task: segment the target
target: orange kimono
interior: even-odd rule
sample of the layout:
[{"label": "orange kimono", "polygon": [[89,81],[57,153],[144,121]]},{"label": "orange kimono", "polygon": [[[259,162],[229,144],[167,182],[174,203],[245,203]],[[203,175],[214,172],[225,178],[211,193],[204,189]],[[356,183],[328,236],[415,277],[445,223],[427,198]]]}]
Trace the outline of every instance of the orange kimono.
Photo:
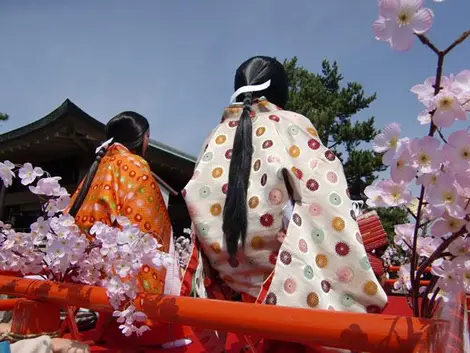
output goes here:
[{"label": "orange kimono", "polygon": [[[162,246],[161,251],[169,252],[171,237],[171,224],[165,203],[157,183],[152,176],[148,163],[141,157],[132,153],[125,147],[118,143],[114,143],[108,149],[106,154],[102,159],[87,195],[75,219],[76,223],[84,232],[88,232],[97,220],[111,226],[111,216],[125,216],[133,223],[138,225],[141,230],[154,236]],[[140,292],[163,293],[166,272],[164,268],[158,270],[143,266],[139,276]],[[71,205],[75,199],[82,184],[81,184],[72,198]]]}]

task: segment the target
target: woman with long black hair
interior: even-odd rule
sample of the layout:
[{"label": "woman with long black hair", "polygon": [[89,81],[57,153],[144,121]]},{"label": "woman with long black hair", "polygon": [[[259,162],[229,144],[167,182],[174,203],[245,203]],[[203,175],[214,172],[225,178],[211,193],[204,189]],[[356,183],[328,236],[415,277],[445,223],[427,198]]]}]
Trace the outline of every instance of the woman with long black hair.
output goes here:
[{"label": "woman with long black hair", "polygon": [[363,312],[378,312],[385,306],[387,298],[370,267],[355,218],[342,165],[338,158],[322,144],[314,127],[308,119],[296,113],[283,110],[288,100],[288,86],[287,77],[282,64],[270,57],[258,56],[245,61],[238,69],[235,76],[235,92],[232,97],[232,104],[224,110],[222,121],[208,137],[198,160],[193,177],[184,190],[185,198],[194,226],[194,242],[193,255],[183,278],[182,294],[188,295],[192,292],[201,297],[318,309]]},{"label": "woman with long black hair", "polygon": [[[131,223],[138,225],[141,231],[153,235],[161,246],[160,251],[173,253],[171,223],[165,203],[158,184],[152,175],[150,167],[144,158],[149,142],[149,124],[146,118],[135,112],[127,111],[119,114],[112,118],[106,126],[106,142],[98,148],[95,160],[84,179],[73,196],[67,213],[75,217],[76,223],[82,231],[91,236],[88,232],[96,221],[100,221],[110,226],[114,225],[115,217],[122,216],[128,217]],[[173,288],[179,289],[180,276],[177,272],[174,276],[172,270],[159,269],[144,265],[138,275],[139,291],[154,294],[177,294]],[[139,344],[162,344],[179,337],[179,329],[174,326],[170,329],[163,324],[151,323],[152,331],[139,339]]]}]

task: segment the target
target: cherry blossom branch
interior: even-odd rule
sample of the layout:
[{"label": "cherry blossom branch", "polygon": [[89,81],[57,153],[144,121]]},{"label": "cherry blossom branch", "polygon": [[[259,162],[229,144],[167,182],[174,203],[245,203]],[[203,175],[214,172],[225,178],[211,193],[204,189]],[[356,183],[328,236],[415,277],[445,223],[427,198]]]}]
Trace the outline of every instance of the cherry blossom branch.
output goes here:
[{"label": "cherry blossom branch", "polygon": [[446,55],[458,45],[465,41],[470,35],[470,30],[465,31],[467,32],[462,33],[462,35],[453,42],[448,48],[444,50],[443,55]]}]

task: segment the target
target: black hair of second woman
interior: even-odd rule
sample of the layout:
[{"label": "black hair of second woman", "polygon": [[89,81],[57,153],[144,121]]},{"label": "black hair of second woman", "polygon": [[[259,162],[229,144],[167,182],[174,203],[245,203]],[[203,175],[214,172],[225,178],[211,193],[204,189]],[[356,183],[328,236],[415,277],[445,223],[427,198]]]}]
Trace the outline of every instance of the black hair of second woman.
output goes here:
[{"label": "black hair of second woman", "polygon": [[238,102],[243,101],[243,110],[235,134],[230,165],[227,195],[225,201],[222,227],[232,265],[235,259],[240,239],[244,247],[247,229],[247,193],[251,169],[253,151],[252,138],[252,132],[251,107],[253,99],[264,97],[272,103],[282,108],[286,105],[288,98],[288,80],[283,65],[274,58],[263,56],[256,56],[245,61],[236,71],[234,86],[235,90],[246,85],[256,85],[264,83],[271,79],[271,85],[263,91],[246,93],[242,96],[237,97]]},{"label": "black hair of second woman", "polygon": [[[107,124],[105,129],[106,135],[106,140],[113,138],[112,143],[121,143],[133,153],[142,156],[144,139],[145,135],[149,129],[149,125],[148,121],[144,116],[132,111],[125,111],[112,118]],[[106,153],[106,148],[101,148],[96,155],[96,157],[89,170],[85,178],[81,188],[69,212],[71,216],[75,217],[84,201],[97,171],[102,158]]]}]

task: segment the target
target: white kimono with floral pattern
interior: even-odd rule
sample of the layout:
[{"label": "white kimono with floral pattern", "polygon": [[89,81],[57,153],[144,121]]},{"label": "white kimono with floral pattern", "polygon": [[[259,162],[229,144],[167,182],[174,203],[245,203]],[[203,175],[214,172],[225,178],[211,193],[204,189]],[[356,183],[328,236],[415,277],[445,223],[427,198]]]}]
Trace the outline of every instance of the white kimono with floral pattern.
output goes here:
[{"label": "white kimono with floral pattern", "polygon": [[[307,118],[292,112],[282,110],[265,100],[259,100],[252,105],[253,147],[252,167],[247,197],[248,209],[248,228],[245,247],[239,246],[237,267],[230,266],[222,228],[223,208],[226,196],[231,153],[235,133],[242,110],[241,105],[235,104],[225,109],[222,121],[208,138],[196,166],[194,175],[183,192],[193,222],[197,243],[183,281],[182,295],[194,290],[201,297],[207,297],[205,287],[209,287],[212,282],[205,277],[209,271],[217,273],[219,278],[234,292],[248,295],[266,304],[332,310],[362,312],[380,312],[387,302],[387,298],[371,268],[363,245],[352,207],[342,166],[338,158],[322,144],[315,129]],[[290,199],[283,174],[283,170],[287,171],[288,181],[293,190],[294,208],[284,242],[277,242],[276,236],[282,227],[282,209]],[[203,265],[200,250],[208,261]]]}]

